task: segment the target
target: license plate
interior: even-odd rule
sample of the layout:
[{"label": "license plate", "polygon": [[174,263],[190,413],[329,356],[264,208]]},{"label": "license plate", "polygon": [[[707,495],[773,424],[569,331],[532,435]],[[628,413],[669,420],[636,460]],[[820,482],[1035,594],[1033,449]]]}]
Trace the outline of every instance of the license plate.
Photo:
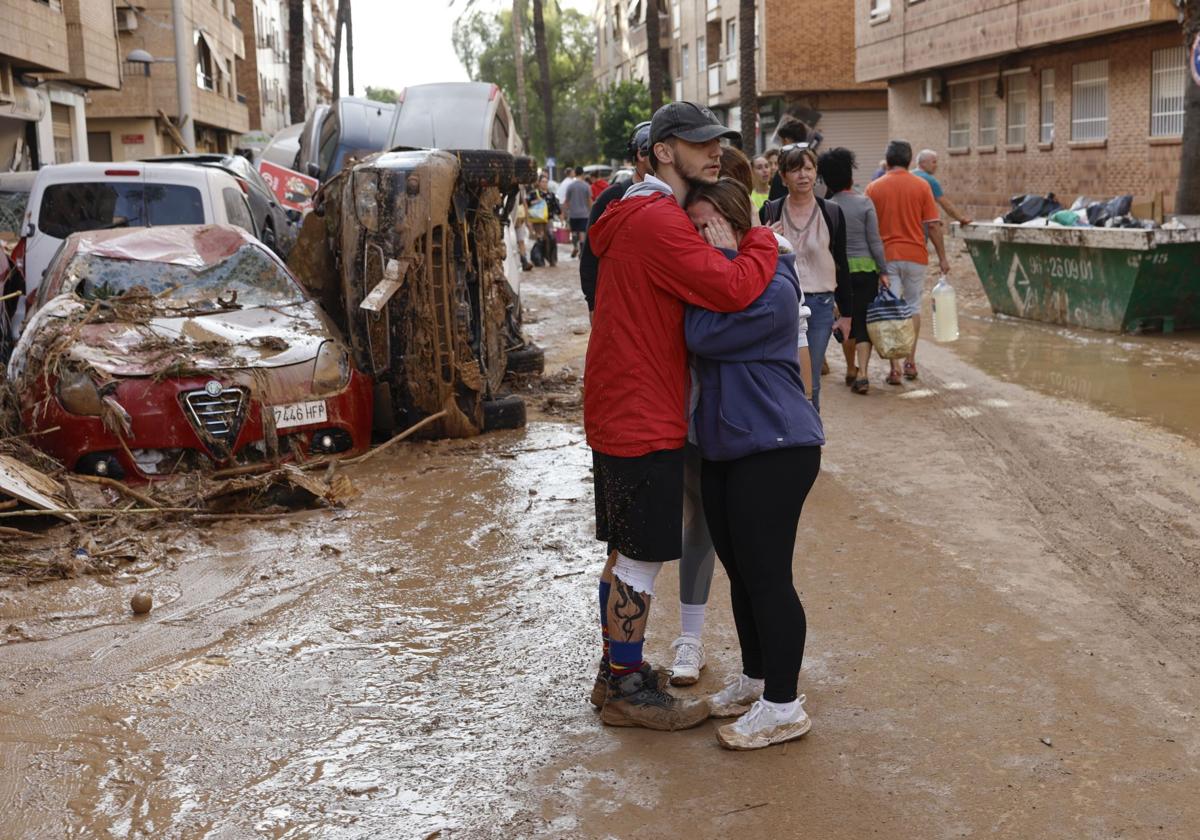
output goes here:
[{"label": "license plate", "polygon": [[325,401],[311,401],[273,406],[275,427],[279,429],[324,422],[327,422],[327,407]]}]

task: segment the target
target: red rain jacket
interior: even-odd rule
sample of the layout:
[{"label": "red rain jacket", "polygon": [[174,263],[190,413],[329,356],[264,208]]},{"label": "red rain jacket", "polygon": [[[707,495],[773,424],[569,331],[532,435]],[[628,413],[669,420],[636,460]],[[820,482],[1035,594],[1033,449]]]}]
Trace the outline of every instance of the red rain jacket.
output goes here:
[{"label": "red rain jacket", "polygon": [[744,236],[738,256],[732,261],[702,238],[672,196],[657,193],[614,201],[588,232],[588,241],[599,259],[596,305],[586,359],[584,385],[584,421],[588,444],[596,451],[617,457],[633,457],[684,446],[687,434],[686,400],[690,381],[683,323],[686,304],[721,312],[741,311],[760,296],[774,274],[779,249],[769,227],[755,227]]}]

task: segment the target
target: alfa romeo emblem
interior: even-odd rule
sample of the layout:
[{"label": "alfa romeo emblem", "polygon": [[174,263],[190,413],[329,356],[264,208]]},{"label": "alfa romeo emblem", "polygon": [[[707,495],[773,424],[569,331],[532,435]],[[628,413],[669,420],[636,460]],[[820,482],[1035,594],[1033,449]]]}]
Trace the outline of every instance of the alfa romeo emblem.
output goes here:
[{"label": "alfa romeo emblem", "polygon": [[215,397],[220,396],[223,389],[221,383],[215,380],[210,380],[204,387],[205,392],[210,396]]}]

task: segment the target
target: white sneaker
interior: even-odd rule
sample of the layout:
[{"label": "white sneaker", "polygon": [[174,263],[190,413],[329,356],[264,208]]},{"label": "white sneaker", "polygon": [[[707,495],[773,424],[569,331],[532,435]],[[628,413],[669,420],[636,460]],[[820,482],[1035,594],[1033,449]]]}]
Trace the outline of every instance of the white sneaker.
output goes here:
[{"label": "white sneaker", "polygon": [[748,712],[732,723],[719,727],[717,731],[717,739],[722,746],[734,750],[755,750],[801,737],[811,729],[812,722],[802,706],[806,698],[801,694],[792,712],[781,712],[760,700],[755,702]]},{"label": "white sneaker", "polygon": [[717,718],[734,717],[746,713],[754,702],[761,698],[764,688],[764,680],[750,678],[740,672],[736,677],[730,680],[722,690],[713,695],[710,699],[711,716]]},{"label": "white sneaker", "polygon": [[672,673],[670,681],[672,685],[681,686],[693,685],[699,680],[700,671],[706,666],[706,659],[703,645],[700,639],[689,636],[682,636],[673,641],[672,646],[676,652],[674,661],[670,669]]}]

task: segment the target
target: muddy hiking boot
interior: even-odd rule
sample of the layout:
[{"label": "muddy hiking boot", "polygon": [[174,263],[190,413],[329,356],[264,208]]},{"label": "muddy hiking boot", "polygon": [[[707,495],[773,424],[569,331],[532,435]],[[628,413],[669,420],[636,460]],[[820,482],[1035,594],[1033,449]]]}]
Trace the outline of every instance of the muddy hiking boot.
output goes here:
[{"label": "muddy hiking boot", "polygon": [[611,726],[636,727],[669,731],[685,729],[698,725],[708,718],[708,703],[706,699],[677,698],[661,688],[643,671],[625,676],[611,684],[609,694],[601,711],[601,722]]},{"label": "muddy hiking boot", "polygon": [[[608,695],[611,673],[608,661],[602,659],[597,674],[590,696],[590,701],[595,710],[599,711],[603,706]],[[671,677],[671,671],[661,668],[655,668],[648,663],[643,663],[642,672],[648,680],[653,676],[655,683],[659,689],[666,689]]]}]

